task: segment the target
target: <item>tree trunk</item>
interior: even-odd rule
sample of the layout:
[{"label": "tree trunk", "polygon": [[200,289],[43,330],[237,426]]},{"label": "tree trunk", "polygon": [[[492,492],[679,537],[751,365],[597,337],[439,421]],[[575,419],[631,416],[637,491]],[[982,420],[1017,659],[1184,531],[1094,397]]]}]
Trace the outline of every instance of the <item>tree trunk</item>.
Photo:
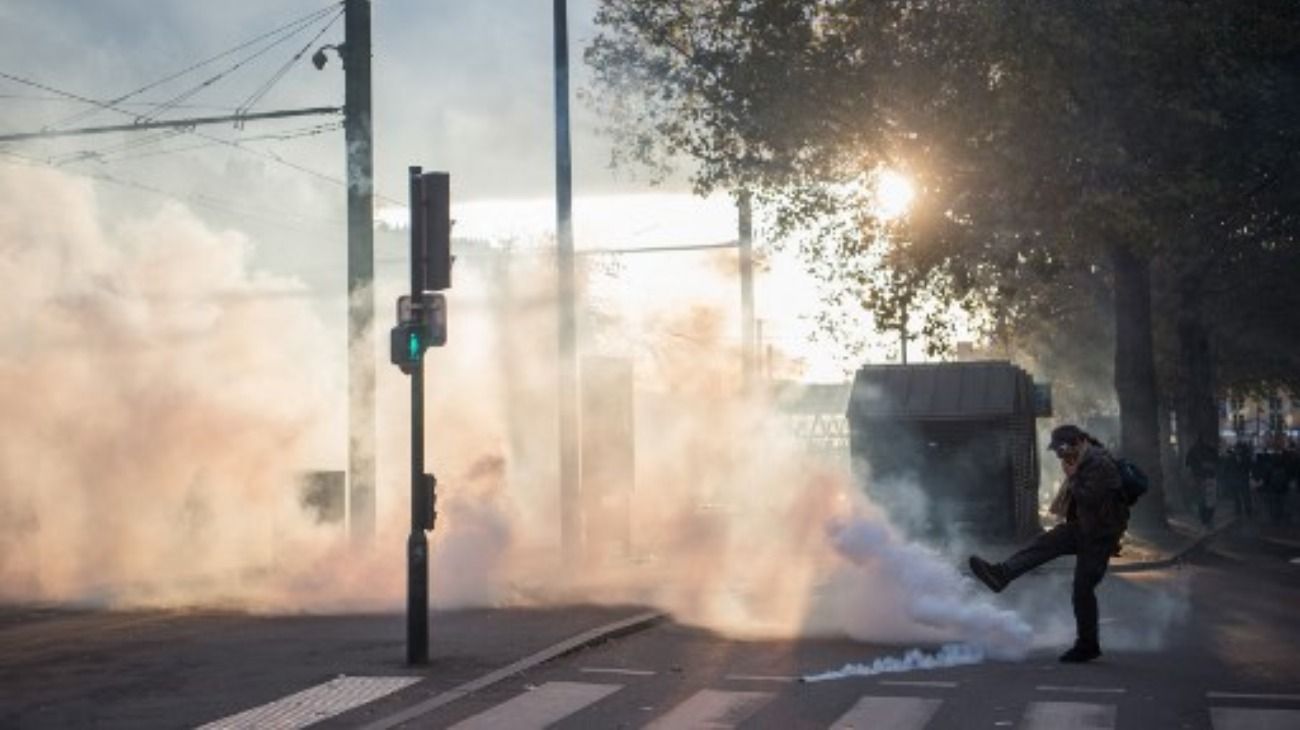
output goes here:
[{"label": "tree trunk", "polygon": [[1180,307],[1177,331],[1179,340],[1180,367],[1184,372],[1180,380],[1184,390],[1182,398],[1186,412],[1188,432],[1192,439],[1182,446],[1188,449],[1198,437],[1211,446],[1218,446],[1219,433],[1218,412],[1216,397],[1216,376],[1211,349],[1209,329],[1204,318],[1200,280],[1189,276],[1190,281],[1184,281],[1180,286]]},{"label": "tree trunk", "polygon": [[1219,428],[1216,395],[1216,376],[1211,349],[1209,328],[1204,320],[1202,275],[1185,274],[1178,285],[1177,333],[1179,352],[1178,366],[1179,439],[1180,466],[1186,457],[1187,451],[1199,440],[1217,449],[1219,445]]},{"label": "tree trunk", "polygon": [[1115,244],[1109,249],[1114,275],[1114,303],[1116,338],[1114,380],[1120,407],[1121,453],[1138,464],[1150,477],[1150,491],[1135,507],[1132,517],[1133,527],[1147,531],[1167,528],[1163,473],[1159,444],[1158,403],[1151,316],[1150,260],[1123,244]]}]

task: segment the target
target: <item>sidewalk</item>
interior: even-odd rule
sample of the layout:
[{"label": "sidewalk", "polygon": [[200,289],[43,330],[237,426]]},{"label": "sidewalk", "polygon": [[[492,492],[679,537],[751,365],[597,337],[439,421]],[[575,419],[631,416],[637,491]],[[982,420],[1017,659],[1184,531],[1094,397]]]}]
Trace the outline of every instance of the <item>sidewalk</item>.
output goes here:
[{"label": "sidewalk", "polygon": [[1138,572],[1172,567],[1191,555],[1237,523],[1236,519],[1226,515],[1220,510],[1211,526],[1207,528],[1184,515],[1170,515],[1168,533],[1157,538],[1129,534],[1123,539],[1121,554],[1111,559],[1110,570],[1117,573]]},{"label": "sidewalk", "polygon": [[0,637],[0,727],[33,728],[81,727],[116,728],[192,727],[213,723],[218,727],[300,727],[322,721],[340,727],[355,727],[379,721],[409,707],[452,700],[556,657],[652,624],[661,616],[640,607],[577,605],[551,608],[501,608],[430,612],[430,664],[406,666],[404,614],[259,616],[225,611],[75,611],[50,607],[4,607]]}]

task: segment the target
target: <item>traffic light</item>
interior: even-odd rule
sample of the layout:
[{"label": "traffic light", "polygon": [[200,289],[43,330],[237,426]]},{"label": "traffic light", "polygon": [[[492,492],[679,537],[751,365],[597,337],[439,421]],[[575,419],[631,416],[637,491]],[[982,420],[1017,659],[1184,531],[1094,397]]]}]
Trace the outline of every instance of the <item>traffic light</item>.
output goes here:
[{"label": "traffic light", "polygon": [[428,346],[427,336],[423,326],[417,322],[406,322],[394,326],[390,331],[390,359],[392,363],[397,365],[405,374],[410,374],[420,366],[424,352]]},{"label": "traffic light", "polygon": [[404,295],[398,301],[398,323],[390,332],[390,360],[406,374],[411,374],[420,365],[425,351],[430,347],[441,347],[447,343],[447,313],[445,296],[439,293],[425,292],[417,299]]},{"label": "traffic light", "polygon": [[451,269],[453,258],[450,253],[451,233],[449,173],[431,172],[420,175],[420,186],[422,190],[422,226],[425,272],[425,289],[432,291],[441,291],[451,287]]}]

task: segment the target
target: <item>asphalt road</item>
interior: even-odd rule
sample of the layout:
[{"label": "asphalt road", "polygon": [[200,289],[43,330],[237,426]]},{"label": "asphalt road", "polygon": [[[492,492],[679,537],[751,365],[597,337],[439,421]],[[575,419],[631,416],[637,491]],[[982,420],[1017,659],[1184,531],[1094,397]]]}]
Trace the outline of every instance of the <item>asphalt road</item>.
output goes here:
[{"label": "asphalt road", "polygon": [[[1285,544],[1231,534],[1178,569],[1109,578],[1102,593],[1103,636],[1112,639],[1102,660],[1083,666],[1059,664],[1059,646],[1044,646],[1022,662],[992,662],[955,668],[806,683],[795,678],[899,653],[898,647],[869,646],[847,641],[741,642],[670,623],[550,663],[456,703],[409,726],[475,728],[525,727],[538,718],[555,717],[555,728],[727,727],[784,729],[850,727],[896,730],[994,728],[1090,728],[1260,730],[1300,730],[1300,566],[1288,562],[1300,556],[1300,543]],[[1059,572],[1035,575],[1008,592],[1008,603],[1041,603],[1046,634],[1060,634],[1060,614],[1068,615],[1068,576]]]},{"label": "asphalt road", "polygon": [[[1087,666],[1061,666],[1054,657],[1069,639],[1068,572],[1048,571],[1027,577],[997,598],[1033,618],[1043,644],[1026,660],[800,684],[797,677],[896,654],[907,647],[870,645],[846,640],[739,641],[668,621],[561,657],[444,704],[403,726],[481,728],[675,728],[698,727],[787,728],[859,727],[904,730],[955,728],[1090,728],[1258,730],[1300,730],[1300,563],[1300,540],[1228,533],[1181,568],[1108,577],[1101,593],[1104,658]],[[414,671],[401,665],[404,625],[399,616],[257,617],[227,612],[110,612],[13,607],[0,610],[0,727],[193,727],[222,718],[260,727],[272,716],[237,714],[267,703],[305,704],[302,693],[340,676],[384,678],[384,688],[347,687],[377,700],[336,714],[321,727],[360,727],[429,699],[584,629],[628,614],[627,610],[581,607],[544,611],[456,612],[435,617],[432,666]]]}]

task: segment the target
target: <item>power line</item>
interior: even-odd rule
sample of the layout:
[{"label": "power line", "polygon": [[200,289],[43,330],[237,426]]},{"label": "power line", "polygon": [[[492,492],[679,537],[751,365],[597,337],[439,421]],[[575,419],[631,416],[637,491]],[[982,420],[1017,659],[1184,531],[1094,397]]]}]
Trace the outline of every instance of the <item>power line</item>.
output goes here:
[{"label": "power line", "polygon": [[[348,184],[343,180],[311,169],[285,159],[275,154],[244,146],[239,142],[211,136],[191,129],[192,134],[211,142],[236,149],[277,163],[339,186],[346,188]],[[138,118],[134,113],[112,106],[106,106],[102,103],[74,93],[55,88],[45,84],[4,72],[0,70],[0,78],[6,78],[28,86],[89,104],[100,106],[130,117]],[[405,205],[402,201],[376,193],[374,197],[395,205]]]},{"label": "power line", "polygon": [[187,100],[256,59],[269,52],[279,45],[287,41],[311,23],[300,26],[264,47],[249,55],[242,58],[228,68],[182,92],[166,102],[162,106],[143,118],[147,120],[154,119],[160,114],[170,110],[176,104]]},{"label": "power line", "polygon": [[138,148],[160,144],[174,137],[184,134],[184,130],[172,129],[133,137],[116,145],[95,150],[86,150],[78,151],[51,158],[52,163],[61,165],[84,160],[94,160],[103,161],[104,155],[133,150]]},{"label": "power line", "polygon": [[241,123],[253,120],[340,113],[341,109],[336,107],[313,107],[302,109],[284,110],[256,113],[241,113],[211,117],[198,117],[182,119],[158,121],[138,121],[128,124],[100,126],[63,130],[49,130],[34,132],[0,135],[0,143],[30,140],[93,135],[115,132],[131,132],[154,129],[166,129],[173,128],[186,129],[201,125],[231,122]]},{"label": "power line", "polygon": [[[68,103],[76,103],[76,100],[53,95],[17,94],[0,94],[0,99],[39,102]],[[236,107],[228,105],[182,104],[174,108],[183,109],[234,112]],[[139,101],[137,102],[123,102],[118,105],[124,107],[158,107],[163,103],[158,101]]]},{"label": "power line", "polygon": [[287,73],[291,67],[303,57],[311,48],[343,15],[345,11],[341,10],[323,27],[296,53],[287,61],[260,87],[251,94],[239,107],[238,111],[246,113],[272,89]]},{"label": "power line", "polygon": [[[322,18],[341,3],[336,2],[327,7],[315,11],[253,38],[215,55],[126,93],[106,102],[94,109],[82,111],[52,126],[63,126],[87,117],[104,108],[115,108],[128,99],[150,90],[228,56],[268,38],[292,29],[286,38],[295,34],[303,27]],[[173,99],[170,108],[178,106]],[[156,106],[165,106],[165,102]]]},{"label": "power line", "polygon": [[[341,130],[342,123],[331,123],[290,130],[280,133],[274,133],[240,138],[242,143],[246,143],[254,141],[286,141],[320,135]],[[95,158],[102,162],[121,162],[183,153],[200,149],[211,148],[219,144],[211,141],[204,141],[194,144],[177,148],[166,148],[113,157],[109,159]]]}]

